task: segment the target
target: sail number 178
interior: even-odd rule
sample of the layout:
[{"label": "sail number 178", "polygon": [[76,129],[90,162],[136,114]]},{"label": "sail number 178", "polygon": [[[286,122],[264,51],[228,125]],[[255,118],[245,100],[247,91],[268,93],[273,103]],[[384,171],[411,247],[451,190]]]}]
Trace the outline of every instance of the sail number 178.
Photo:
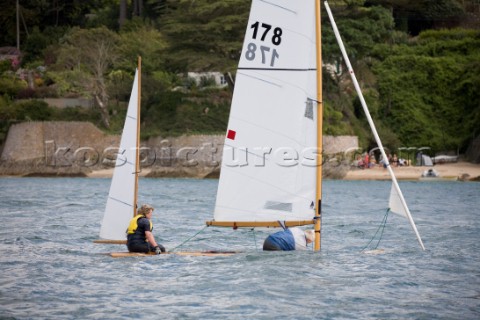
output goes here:
[{"label": "sail number 178", "polygon": [[[283,30],[277,26],[274,29],[271,25],[265,23],[261,23],[257,21],[250,26],[253,31],[252,38],[256,40],[259,35],[261,41],[263,42],[271,38],[271,42],[275,47],[281,44]],[[280,57],[274,46],[272,50],[270,46],[263,45],[259,46],[262,59],[262,64],[266,64],[269,59],[269,65],[273,67],[276,59]],[[245,58],[250,61],[254,61],[257,56],[257,52],[258,46],[252,42],[247,44],[247,50],[245,53]],[[270,38],[270,31],[273,29],[272,35]]]}]

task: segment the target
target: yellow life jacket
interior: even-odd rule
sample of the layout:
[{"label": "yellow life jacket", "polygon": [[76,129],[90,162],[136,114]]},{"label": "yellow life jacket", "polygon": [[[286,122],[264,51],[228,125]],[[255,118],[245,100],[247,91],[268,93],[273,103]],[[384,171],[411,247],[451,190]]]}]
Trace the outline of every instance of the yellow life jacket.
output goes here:
[{"label": "yellow life jacket", "polygon": [[[127,230],[127,234],[134,234],[138,227],[138,220],[141,218],[147,218],[143,215],[138,215],[131,219]],[[149,219],[150,225],[150,231],[154,230],[153,229],[153,225],[151,221]]]}]

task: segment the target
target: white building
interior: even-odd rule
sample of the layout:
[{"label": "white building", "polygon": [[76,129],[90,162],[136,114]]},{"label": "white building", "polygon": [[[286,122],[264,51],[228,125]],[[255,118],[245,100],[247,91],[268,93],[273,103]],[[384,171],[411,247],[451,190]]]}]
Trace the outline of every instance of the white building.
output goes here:
[{"label": "white building", "polygon": [[223,74],[219,72],[188,72],[186,77],[193,79],[196,83],[198,86],[202,84],[202,82],[207,82],[205,81],[213,80],[216,86],[217,87],[222,88],[227,86],[228,85],[226,80]]}]

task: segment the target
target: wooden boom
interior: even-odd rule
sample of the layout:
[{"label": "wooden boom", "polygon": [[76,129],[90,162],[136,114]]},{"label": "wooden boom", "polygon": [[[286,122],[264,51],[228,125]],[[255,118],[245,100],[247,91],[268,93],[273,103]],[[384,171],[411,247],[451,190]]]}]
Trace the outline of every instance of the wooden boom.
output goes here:
[{"label": "wooden boom", "polygon": [[[212,220],[210,221],[206,221],[206,226],[227,227],[239,228],[246,227],[273,227],[273,228],[282,226],[279,221],[216,221]],[[287,227],[302,226],[306,225],[315,224],[315,220],[301,220],[297,221],[283,221],[284,225]]]},{"label": "wooden boom", "polygon": [[107,240],[101,239],[99,240],[94,240],[93,242],[97,244],[125,244],[126,246],[127,241],[125,240]]}]

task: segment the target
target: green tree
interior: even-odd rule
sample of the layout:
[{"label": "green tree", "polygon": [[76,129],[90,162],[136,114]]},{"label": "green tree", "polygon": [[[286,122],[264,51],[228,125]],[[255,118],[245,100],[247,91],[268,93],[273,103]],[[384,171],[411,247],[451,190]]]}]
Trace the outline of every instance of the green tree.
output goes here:
[{"label": "green tree", "polygon": [[107,90],[106,76],[118,58],[119,54],[119,35],[103,27],[102,28],[86,29],[75,28],[64,38],[59,50],[58,60],[55,67],[59,70],[69,70],[69,73],[74,76],[75,81],[77,85],[94,98],[102,116],[103,125],[108,129],[110,125],[109,120],[108,104],[109,98]]},{"label": "green tree", "polygon": [[407,47],[403,45],[393,47],[386,59],[377,62],[374,69],[378,77],[378,89],[380,93],[381,115],[383,120],[397,133],[404,143],[417,146],[422,145],[428,145],[436,150],[453,149],[465,149],[472,133],[478,128],[480,108],[479,96],[473,88],[480,83],[480,79],[478,75],[480,56],[477,48],[480,47],[480,35],[479,31],[443,30],[423,33]]},{"label": "green tree", "polygon": [[[108,5],[112,0],[88,1],[56,0],[57,1],[34,0],[19,0],[20,8],[20,38],[22,45],[30,35],[31,31],[36,27],[42,32],[48,27],[71,26],[85,26],[89,16],[88,14],[97,9]],[[16,43],[16,0],[3,0],[0,12],[0,43],[12,45]]]},{"label": "green tree", "polygon": [[168,54],[168,66],[171,71],[177,72],[219,69],[223,71],[229,71],[235,68],[239,58],[250,6],[250,2],[242,0],[219,1],[215,0],[170,0],[168,4],[168,8],[162,23],[162,29],[171,44]]},{"label": "green tree", "polygon": [[143,57],[143,67],[144,71],[151,73],[155,70],[161,69],[165,59],[165,51],[168,47],[168,43],[164,35],[154,27],[141,21],[140,19],[136,18],[135,20],[129,21],[119,33],[119,38],[120,42],[119,51],[120,55],[116,62],[115,67],[127,71],[132,70],[131,65],[136,61],[138,56]]},{"label": "green tree", "polygon": [[[392,35],[394,24],[392,17],[389,11],[381,7],[362,8],[356,7],[346,8],[342,6],[338,7],[332,7],[333,14],[352,63],[365,57],[370,55],[372,50],[377,43],[382,43],[389,40]],[[325,13],[322,19],[323,23],[322,34],[322,51],[324,58],[327,62],[333,63],[337,61],[341,61],[341,53],[331,27],[329,19]]]},{"label": "green tree", "polygon": [[397,29],[417,36],[421,31],[432,28],[453,27],[458,25],[465,13],[464,9],[458,0],[369,0],[365,3],[369,5],[381,5],[390,9],[395,20]]}]

